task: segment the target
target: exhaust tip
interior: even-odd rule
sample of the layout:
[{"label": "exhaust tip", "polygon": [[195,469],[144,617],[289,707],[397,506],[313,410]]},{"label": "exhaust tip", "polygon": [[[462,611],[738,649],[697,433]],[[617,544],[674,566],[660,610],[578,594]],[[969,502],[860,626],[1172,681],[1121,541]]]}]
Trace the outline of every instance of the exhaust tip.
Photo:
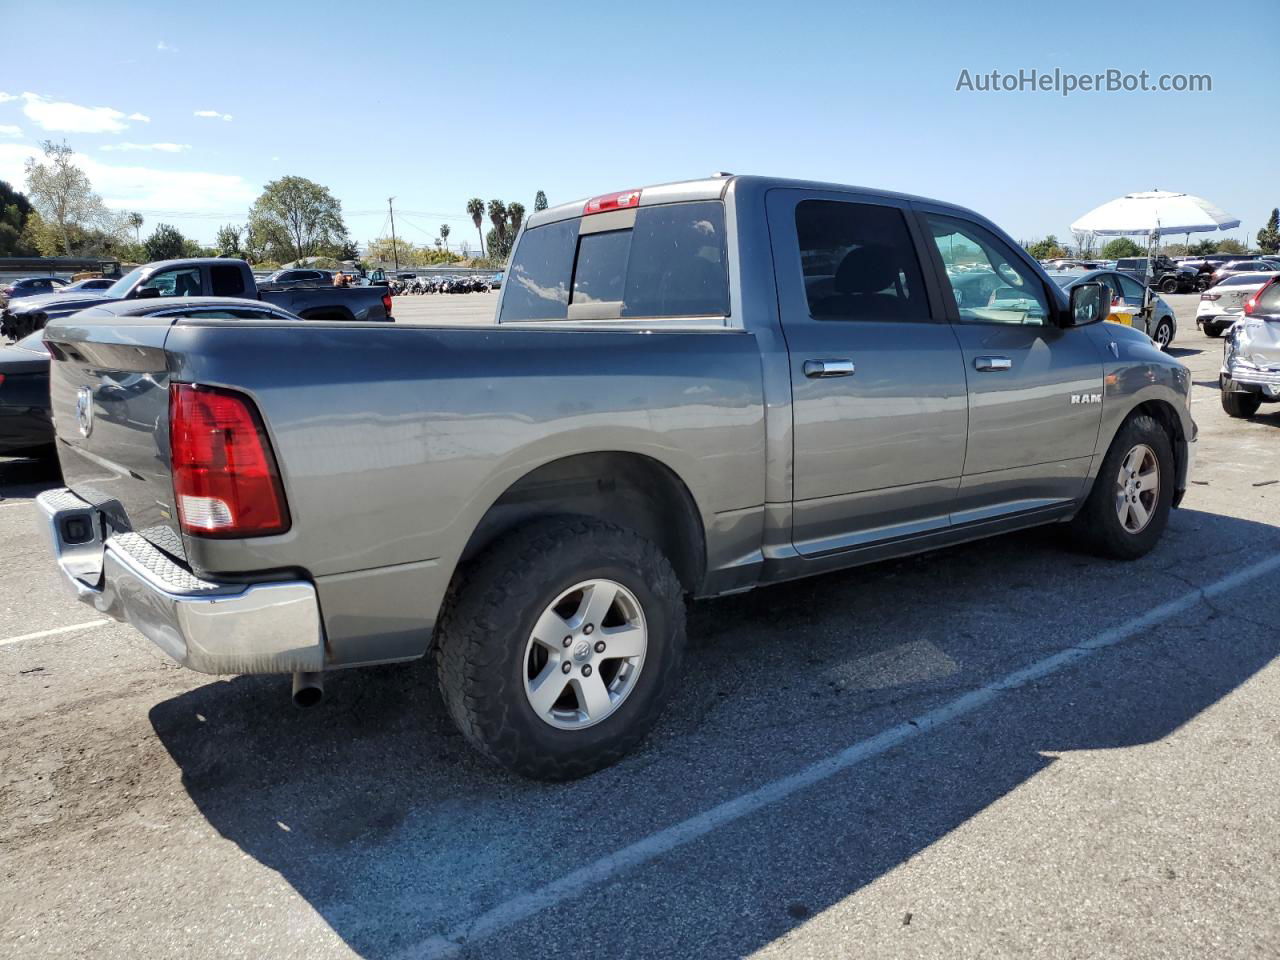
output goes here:
[{"label": "exhaust tip", "polygon": [[319,672],[298,672],[293,674],[293,681],[292,700],[295,706],[303,709],[313,707],[319,704],[324,698],[323,674]]}]

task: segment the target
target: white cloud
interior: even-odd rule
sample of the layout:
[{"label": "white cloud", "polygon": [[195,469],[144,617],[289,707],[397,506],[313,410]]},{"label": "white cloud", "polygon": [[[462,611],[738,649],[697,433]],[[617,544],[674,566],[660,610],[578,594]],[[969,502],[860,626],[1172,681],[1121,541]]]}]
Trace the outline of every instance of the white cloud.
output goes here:
[{"label": "white cloud", "polygon": [[129,115],[127,119],[139,122],[147,123],[151,122],[151,118],[149,116],[136,112]]},{"label": "white cloud", "polygon": [[161,52],[178,53],[178,48],[166,43],[164,40],[160,40],[156,45],[156,50]]},{"label": "white cloud", "polygon": [[2,103],[18,99],[16,96],[2,91],[0,91],[0,103]]},{"label": "white cloud", "polygon": [[191,145],[167,142],[149,143],[142,143],[122,142],[122,143],[102,145],[99,149],[105,151],[135,152],[140,151],[155,151],[171,153],[179,153],[191,149]]},{"label": "white cloud", "polygon": [[55,101],[35,93],[25,92],[21,95],[24,102],[23,113],[43,130],[80,133],[116,133],[127,129],[126,114],[109,106],[89,107],[63,101]]},{"label": "white cloud", "polygon": [[[95,191],[102,195],[108,206],[117,209],[157,209],[216,212],[248,206],[259,192],[241,176],[189,170],[165,170],[141,166],[109,164],[86,154],[76,154],[74,160],[88,175]],[[25,182],[24,164],[27,157],[39,157],[41,152],[37,147],[25,144],[0,144],[0,178],[16,185]]]},{"label": "white cloud", "polygon": [[215,110],[199,110],[194,112],[194,116],[204,118],[219,118],[225,121],[230,121],[233,119],[232,115],[221,113]]},{"label": "white cloud", "polygon": [[15,125],[0,124],[0,136],[12,136],[17,137],[22,136],[22,132],[21,128]]}]

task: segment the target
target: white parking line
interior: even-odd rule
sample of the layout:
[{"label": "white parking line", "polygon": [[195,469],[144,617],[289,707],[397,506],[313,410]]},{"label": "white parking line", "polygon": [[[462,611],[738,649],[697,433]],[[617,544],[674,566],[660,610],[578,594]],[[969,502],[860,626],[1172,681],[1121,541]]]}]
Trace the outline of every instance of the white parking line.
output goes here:
[{"label": "white parking line", "polygon": [[101,626],[114,622],[107,619],[101,619],[40,631],[0,640],[0,647],[19,643],[24,641],[42,638]]},{"label": "white parking line", "polygon": [[1062,650],[916,718],[858,742],[791,775],[769,783],[603,857],[537,889],[508,900],[445,933],[406,948],[398,955],[405,960],[454,956],[468,945],[508,928],[671,851],[883,753],[923,733],[937,729],[991,702],[1001,693],[1046,676],[1191,609],[1205,599],[1224,593],[1280,569],[1280,553],[1202,588],[1195,589],[1080,644]]}]

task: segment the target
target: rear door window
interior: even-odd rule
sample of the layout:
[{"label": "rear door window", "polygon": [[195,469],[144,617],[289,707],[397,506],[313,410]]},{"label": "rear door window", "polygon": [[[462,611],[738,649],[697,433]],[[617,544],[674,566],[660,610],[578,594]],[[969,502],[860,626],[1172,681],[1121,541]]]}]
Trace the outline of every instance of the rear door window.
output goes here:
[{"label": "rear door window", "polygon": [[700,201],[636,208],[633,222],[618,217],[618,229],[581,232],[582,218],[527,229],[514,255],[502,308],[501,322],[579,317],[595,319],[627,319],[727,316],[729,312],[727,257],[723,202]]},{"label": "rear door window", "polygon": [[214,296],[220,296],[237,297],[242,295],[245,291],[242,268],[228,265],[216,265],[210,269],[212,292]]}]

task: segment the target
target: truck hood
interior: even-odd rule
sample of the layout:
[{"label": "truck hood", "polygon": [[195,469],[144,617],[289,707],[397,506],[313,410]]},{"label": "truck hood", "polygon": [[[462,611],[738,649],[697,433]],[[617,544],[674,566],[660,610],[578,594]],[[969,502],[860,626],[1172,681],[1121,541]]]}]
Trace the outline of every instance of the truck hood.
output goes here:
[{"label": "truck hood", "polygon": [[1234,356],[1259,366],[1267,367],[1280,364],[1280,314],[1263,317],[1250,317],[1237,321],[1232,330],[1233,339],[1232,350]]},{"label": "truck hood", "polygon": [[119,298],[103,296],[103,291],[61,294],[55,293],[22,298],[10,302],[7,308],[11,314],[34,312],[48,313],[55,312],[63,313],[70,312],[105,303],[114,302]]}]

